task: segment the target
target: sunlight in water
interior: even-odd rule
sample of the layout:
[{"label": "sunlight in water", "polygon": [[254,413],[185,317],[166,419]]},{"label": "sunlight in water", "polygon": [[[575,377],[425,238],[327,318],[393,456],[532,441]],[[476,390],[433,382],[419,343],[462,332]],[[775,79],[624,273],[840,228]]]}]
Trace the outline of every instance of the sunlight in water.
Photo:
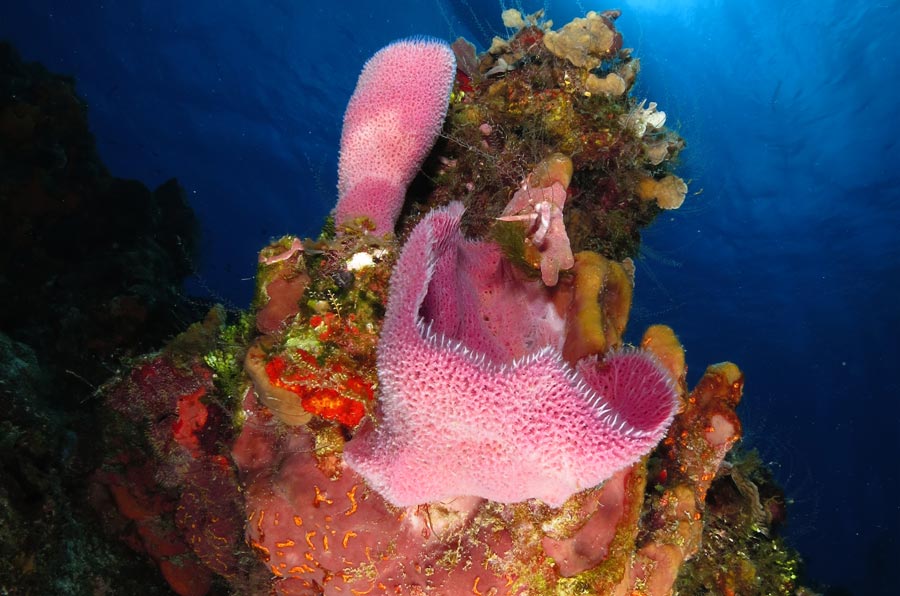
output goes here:
[{"label": "sunlight in water", "polygon": [[623,3],[625,8],[629,11],[648,13],[679,13],[683,14],[692,12],[698,8],[713,8],[719,4],[721,0],[629,0]]}]

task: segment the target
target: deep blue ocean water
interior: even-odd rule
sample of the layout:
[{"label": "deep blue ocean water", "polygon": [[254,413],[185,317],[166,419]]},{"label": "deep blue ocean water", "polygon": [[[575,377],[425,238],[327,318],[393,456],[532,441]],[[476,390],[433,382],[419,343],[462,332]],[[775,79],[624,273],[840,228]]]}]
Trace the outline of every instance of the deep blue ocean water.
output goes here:
[{"label": "deep blue ocean water", "polygon": [[[696,192],[680,210],[661,217],[645,234],[630,330],[635,337],[651,322],[671,324],[687,348],[692,382],[709,363],[732,359],[746,372],[746,392],[740,409],[748,445],[759,449],[793,499],[788,529],[790,540],[806,557],[810,578],[858,594],[895,594],[900,560],[900,176],[900,101],[900,4],[895,0],[802,2],[717,0],[631,0],[617,3],[624,12],[617,25],[643,62],[637,94],[657,102],[688,143],[680,173]],[[415,34],[468,38],[484,49],[494,34],[505,34],[499,12],[518,3],[468,0],[394,0],[377,9],[374,2],[156,0],[152,2],[34,0],[0,9],[0,37],[11,40],[26,58],[77,78],[103,159],[116,176],[138,178],[152,187],[175,175],[185,187],[204,227],[203,265],[189,291],[243,307],[251,295],[257,250],[273,236],[315,234],[335,200],[337,153],[343,111],[364,60],[390,40]],[[548,15],[559,25],[603,4],[546,0]],[[539,2],[524,2],[525,13],[541,7]]]}]

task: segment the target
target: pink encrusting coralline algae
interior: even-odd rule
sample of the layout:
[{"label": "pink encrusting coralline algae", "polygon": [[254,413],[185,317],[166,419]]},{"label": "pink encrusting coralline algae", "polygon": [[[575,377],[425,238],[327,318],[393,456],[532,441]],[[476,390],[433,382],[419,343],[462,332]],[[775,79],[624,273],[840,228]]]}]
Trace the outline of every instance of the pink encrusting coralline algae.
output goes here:
[{"label": "pink encrusting coralline algae", "polygon": [[363,427],[345,447],[344,461],[393,505],[410,506],[468,494],[506,503],[537,498],[557,508],[576,492],[597,485],[649,452],[665,434],[678,405],[674,381],[650,354],[638,350],[612,352],[601,362],[595,357],[584,358],[573,366],[562,359],[563,326],[541,281],[520,281],[494,243],[465,241],[459,229],[463,208],[459,202],[444,208],[434,210],[417,225],[407,241],[392,276],[390,295],[378,350],[378,373],[381,389],[378,425]]},{"label": "pink encrusting coralline algae", "polygon": [[341,226],[360,216],[368,217],[375,226],[374,233],[381,235],[391,232],[402,206],[407,188],[441,131],[456,73],[456,61],[451,47],[441,40],[429,38],[409,38],[392,43],[375,54],[365,65],[345,115],[341,143],[338,189],[339,197],[335,212],[336,223]]}]

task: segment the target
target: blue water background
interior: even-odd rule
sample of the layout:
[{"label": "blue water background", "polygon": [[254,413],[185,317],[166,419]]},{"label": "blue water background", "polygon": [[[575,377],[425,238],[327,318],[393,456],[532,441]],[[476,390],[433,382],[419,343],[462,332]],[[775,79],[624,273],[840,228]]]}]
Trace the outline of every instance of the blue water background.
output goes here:
[{"label": "blue water background", "polygon": [[[900,187],[898,105],[900,6],[895,0],[825,2],[632,0],[617,4],[624,12],[617,25],[644,65],[636,95],[656,101],[688,143],[681,171],[694,193],[679,211],[663,215],[646,234],[638,269],[632,336],[655,321],[673,325],[686,347],[693,382],[708,364],[729,358],[742,366],[747,380],[742,412],[747,443],[761,451],[794,501],[790,509],[789,538],[806,556],[811,577],[858,594],[890,594],[900,557],[900,308]],[[396,0],[378,9],[373,2],[155,0],[148,2],[34,0],[0,8],[0,36],[14,41],[25,57],[77,78],[102,157],[114,174],[155,185],[177,175],[204,224],[203,265],[189,289],[240,307],[248,303],[257,250],[274,235],[314,235],[335,201],[336,163],[342,113],[364,60],[387,42],[407,35],[465,36],[484,48],[493,34],[505,34],[498,13],[514,3],[455,0]],[[603,4],[553,1],[546,8],[558,25]]]}]

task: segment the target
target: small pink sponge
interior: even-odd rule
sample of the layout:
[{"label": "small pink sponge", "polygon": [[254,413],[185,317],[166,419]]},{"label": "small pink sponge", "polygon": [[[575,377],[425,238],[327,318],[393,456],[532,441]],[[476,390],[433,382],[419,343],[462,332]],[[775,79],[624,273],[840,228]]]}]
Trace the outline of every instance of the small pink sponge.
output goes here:
[{"label": "small pink sponge", "polygon": [[360,216],[367,216],[375,223],[377,235],[391,232],[401,209],[407,188],[440,132],[446,112],[456,73],[455,57],[450,46],[441,40],[430,38],[411,38],[394,42],[377,52],[365,65],[345,114],[341,143],[338,189],[339,197],[335,212],[336,223],[340,225]]}]

